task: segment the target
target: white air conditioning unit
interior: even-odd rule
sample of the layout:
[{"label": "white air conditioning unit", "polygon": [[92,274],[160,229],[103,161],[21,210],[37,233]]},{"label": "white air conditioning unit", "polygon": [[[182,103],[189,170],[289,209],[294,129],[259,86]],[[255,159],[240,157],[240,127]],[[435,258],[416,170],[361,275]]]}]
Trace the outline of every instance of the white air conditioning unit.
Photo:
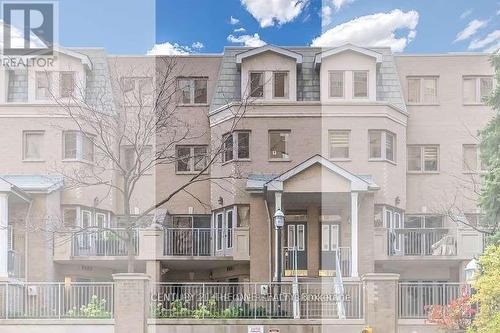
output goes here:
[{"label": "white air conditioning unit", "polygon": [[36,286],[28,286],[27,289],[28,296],[38,296],[38,287]]}]

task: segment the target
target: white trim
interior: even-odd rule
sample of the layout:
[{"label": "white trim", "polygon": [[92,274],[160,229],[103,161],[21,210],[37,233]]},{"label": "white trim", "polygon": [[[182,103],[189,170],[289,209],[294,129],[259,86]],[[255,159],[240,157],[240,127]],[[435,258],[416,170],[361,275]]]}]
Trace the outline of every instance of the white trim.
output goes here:
[{"label": "white trim", "polygon": [[326,58],[343,52],[350,51],[356,52],[376,59],[377,64],[382,62],[382,54],[369,49],[359,47],[352,44],[346,44],[341,46],[322,52],[316,55],[314,63],[315,68],[319,68],[321,64],[323,58]]},{"label": "white trim", "polygon": [[295,59],[297,64],[298,65],[302,64],[303,60],[303,56],[301,54],[282,48],[271,45],[266,45],[261,47],[252,49],[241,53],[236,55],[236,61],[237,65],[241,65],[242,61],[247,58],[266,52],[273,52],[278,54],[284,56]]},{"label": "white trim", "polygon": [[351,260],[351,277],[358,277],[358,192],[351,192],[351,249],[352,253]]}]

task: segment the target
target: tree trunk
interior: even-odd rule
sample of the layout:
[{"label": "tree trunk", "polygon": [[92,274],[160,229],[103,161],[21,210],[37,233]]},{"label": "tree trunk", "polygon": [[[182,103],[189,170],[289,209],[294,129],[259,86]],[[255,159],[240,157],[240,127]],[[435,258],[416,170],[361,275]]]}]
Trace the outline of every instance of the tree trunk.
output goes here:
[{"label": "tree trunk", "polygon": [[127,272],[130,273],[134,273],[135,267],[135,256],[134,235],[134,230],[132,229],[127,229]]}]

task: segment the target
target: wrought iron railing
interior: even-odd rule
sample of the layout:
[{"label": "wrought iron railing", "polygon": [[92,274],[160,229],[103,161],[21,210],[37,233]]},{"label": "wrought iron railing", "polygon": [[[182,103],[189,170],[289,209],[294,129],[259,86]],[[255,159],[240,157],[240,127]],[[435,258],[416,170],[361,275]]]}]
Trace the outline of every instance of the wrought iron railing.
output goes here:
[{"label": "wrought iron railing", "polygon": [[211,228],[166,228],[165,233],[164,254],[170,256],[215,256],[220,255],[222,256],[230,254],[232,249],[234,246],[234,229],[228,228],[221,229]]},{"label": "wrought iron railing", "polygon": [[[340,319],[338,308],[339,299],[332,280],[327,283],[310,283],[300,282],[294,286],[293,282],[271,283],[162,283],[154,284],[151,293],[151,317],[163,319],[188,318],[199,319],[228,319],[235,318],[262,319],[266,318],[285,319]],[[358,319],[363,318],[363,290],[361,282],[344,282],[343,294],[344,314],[346,319]]]},{"label": "wrought iron railing", "polygon": [[96,319],[113,317],[113,283],[103,283],[36,283],[0,284],[0,318],[5,319],[39,319],[83,318]]},{"label": "wrought iron railing", "polygon": [[429,306],[434,305],[448,305],[453,301],[462,296],[470,294],[470,286],[465,284],[457,283],[420,283],[403,282],[399,283],[398,308],[399,318],[406,319],[410,319],[427,318]]},{"label": "wrought iron railing", "polygon": [[127,240],[130,234],[132,235],[131,244],[134,256],[138,254],[139,238],[139,230],[137,229],[130,231],[126,229],[110,229],[108,230],[101,230],[82,232],[72,236],[72,255],[76,257],[89,256],[127,256],[129,245]]},{"label": "wrought iron railing", "polygon": [[388,256],[457,256],[457,234],[456,229],[438,228],[407,228],[403,229],[388,229]]}]

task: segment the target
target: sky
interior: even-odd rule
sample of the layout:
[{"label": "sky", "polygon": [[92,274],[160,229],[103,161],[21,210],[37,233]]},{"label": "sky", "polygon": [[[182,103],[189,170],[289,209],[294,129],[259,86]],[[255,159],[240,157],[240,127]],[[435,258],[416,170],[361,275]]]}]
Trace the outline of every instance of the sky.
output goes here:
[{"label": "sky", "polygon": [[120,0],[59,0],[59,44],[67,46],[105,47],[111,54],[160,54],[221,53],[225,46],[260,46],[266,43],[285,46],[316,46],[331,47],[349,42],[363,46],[389,46],[394,52],[415,53],[490,51],[500,47],[500,0],[246,0],[155,0]]}]

